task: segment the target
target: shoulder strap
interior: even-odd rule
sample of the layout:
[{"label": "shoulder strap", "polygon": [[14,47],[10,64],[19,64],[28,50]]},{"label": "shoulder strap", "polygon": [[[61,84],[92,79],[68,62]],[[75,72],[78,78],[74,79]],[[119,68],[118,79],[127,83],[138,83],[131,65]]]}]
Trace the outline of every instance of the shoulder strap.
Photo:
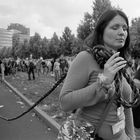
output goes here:
[{"label": "shoulder strap", "polygon": [[116,97],[115,95],[115,93],[111,99],[110,99],[105,107],[105,109],[102,115],[101,114],[101,118],[98,125],[95,130],[95,133],[93,134],[97,134],[99,130],[105,119],[108,113],[113,102]]}]

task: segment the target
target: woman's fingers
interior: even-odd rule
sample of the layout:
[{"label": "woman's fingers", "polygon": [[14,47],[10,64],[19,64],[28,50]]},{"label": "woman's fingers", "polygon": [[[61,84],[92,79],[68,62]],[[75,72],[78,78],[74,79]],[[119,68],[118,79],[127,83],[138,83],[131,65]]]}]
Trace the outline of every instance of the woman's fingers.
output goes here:
[{"label": "woman's fingers", "polygon": [[120,52],[118,52],[114,54],[108,59],[107,63],[108,62],[109,63],[113,61],[115,58],[119,56]]},{"label": "woman's fingers", "polygon": [[124,60],[124,58],[119,56],[120,53],[118,52],[114,54],[108,59],[109,60],[105,63],[104,68],[104,74],[108,76],[106,77],[111,77],[112,80],[112,76],[113,78],[118,71],[126,66],[127,61]]},{"label": "woman's fingers", "polygon": [[105,70],[106,70],[111,73],[114,74],[124,67],[126,66],[127,61],[123,60],[119,61],[121,60],[117,59],[120,60],[112,65],[106,64],[105,66]]},{"label": "woman's fingers", "polygon": [[117,63],[124,61],[125,61],[124,58],[120,57],[116,57],[115,59],[110,62],[111,67],[112,66]]},{"label": "woman's fingers", "polygon": [[116,68],[122,65],[127,63],[127,61],[123,60],[121,61],[117,61],[119,62],[114,63],[113,67]]},{"label": "woman's fingers", "polygon": [[114,69],[115,74],[116,73],[120,70],[126,66],[126,62],[125,64],[121,65]]},{"label": "woman's fingers", "polygon": [[108,66],[112,66],[119,62],[120,61],[124,61],[124,58],[123,57],[119,57],[120,52],[118,52],[114,54],[108,59],[107,64]]}]

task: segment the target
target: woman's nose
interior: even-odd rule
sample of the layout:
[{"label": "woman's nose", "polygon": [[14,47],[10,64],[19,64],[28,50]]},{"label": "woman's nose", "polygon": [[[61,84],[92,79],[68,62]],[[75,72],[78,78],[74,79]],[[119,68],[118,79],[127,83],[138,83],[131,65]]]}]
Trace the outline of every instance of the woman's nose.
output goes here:
[{"label": "woman's nose", "polygon": [[125,34],[125,30],[121,27],[120,27],[118,32],[120,36],[121,35],[124,35]]}]

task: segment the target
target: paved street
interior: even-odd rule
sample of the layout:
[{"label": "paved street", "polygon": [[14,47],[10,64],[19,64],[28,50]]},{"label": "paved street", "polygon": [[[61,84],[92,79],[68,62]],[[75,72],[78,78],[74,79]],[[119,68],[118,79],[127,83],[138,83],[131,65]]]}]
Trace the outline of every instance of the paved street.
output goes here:
[{"label": "paved street", "polygon": [[[18,119],[10,122],[0,119],[0,139],[3,140],[55,140],[56,136],[56,134],[39,119],[35,115],[32,111],[21,118]],[[0,84],[0,116],[4,116],[8,118],[12,118],[20,114],[27,109],[27,107],[20,99],[20,98],[13,94],[11,90],[6,87],[1,83]]]}]

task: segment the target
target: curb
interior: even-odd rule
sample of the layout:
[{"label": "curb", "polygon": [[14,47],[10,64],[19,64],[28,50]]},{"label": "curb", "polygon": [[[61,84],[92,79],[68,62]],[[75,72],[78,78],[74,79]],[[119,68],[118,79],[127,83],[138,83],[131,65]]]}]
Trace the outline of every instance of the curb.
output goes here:
[{"label": "curb", "polygon": [[[46,122],[49,126],[51,128],[57,133],[60,128],[60,125],[53,119],[48,115],[47,114],[47,113],[43,111],[36,106],[33,110],[43,119],[44,122],[45,120],[45,124]],[[30,107],[34,104],[28,99],[20,92],[9,83],[4,79],[5,80],[1,80],[14,92],[23,100],[24,100],[25,103]]]}]

